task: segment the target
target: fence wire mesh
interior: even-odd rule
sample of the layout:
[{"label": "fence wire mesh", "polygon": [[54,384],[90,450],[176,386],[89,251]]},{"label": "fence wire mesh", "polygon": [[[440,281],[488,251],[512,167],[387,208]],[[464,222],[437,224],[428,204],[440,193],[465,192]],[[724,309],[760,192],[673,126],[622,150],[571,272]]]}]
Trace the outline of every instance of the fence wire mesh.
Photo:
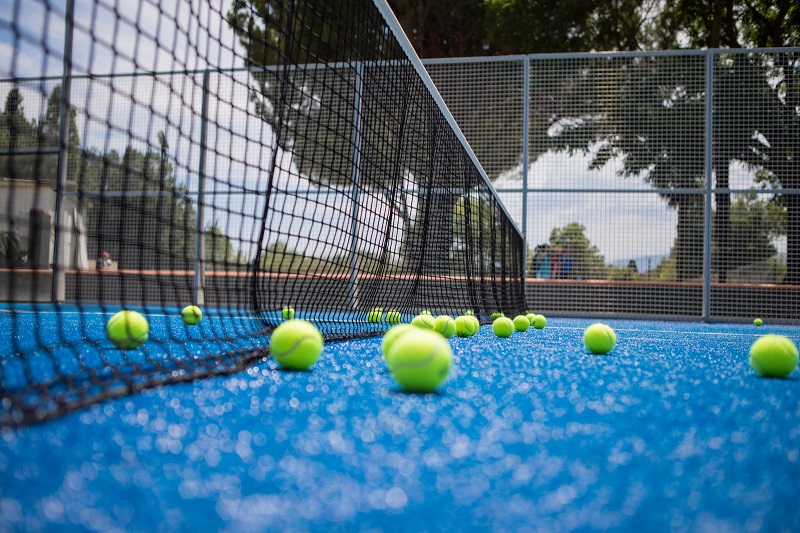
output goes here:
[{"label": "fence wire mesh", "polygon": [[[713,320],[751,320],[755,315],[781,321],[800,321],[800,169],[796,160],[800,139],[800,50],[794,49],[538,55],[521,57],[441,60],[426,61],[426,67],[484,165],[499,194],[525,233],[528,307],[555,314],[680,317]],[[528,83],[518,75],[528,70]],[[526,128],[529,142],[522,146]]]}]

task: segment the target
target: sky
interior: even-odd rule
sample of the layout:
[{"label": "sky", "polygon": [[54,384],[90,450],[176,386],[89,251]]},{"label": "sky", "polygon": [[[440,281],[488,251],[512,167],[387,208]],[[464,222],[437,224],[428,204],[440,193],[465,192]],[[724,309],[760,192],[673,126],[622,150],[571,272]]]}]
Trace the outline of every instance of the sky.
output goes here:
[{"label": "sky", "polygon": [[[548,240],[552,229],[575,221],[586,226],[586,234],[609,262],[644,256],[667,256],[675,238],[676,212],[639,180],[618,177],[620,162],[613,160],[600,170],[588,170],[588,156],[547,153],[530,163],[527,223],[523,225],[521,194],[501,191],[521,187],[521,164],[504,172],[493,182],[511,215],[527,233],[529,248]],[[73,69],[74,75],[127,74],[138,72],[242,67],[244,52],[223,17],[229,6],[228,0],[76,0]],[[83,144],[103,152],[122,151],[129,145],[141,150],[158,147],[157,132],[165,131],[176,177],[194,191],[197,187],[203,93],[201,74],[83,79],[73,80],[71,100],[77,111],[78,127]],[[210,81],[207,175],[216,179],[206,187],[211,194],[205,221],[215,220],[227,235],[243,240],[240,244],[249,256],[260,229],[255,221],[263,211],[263,201],[245,191],[263,190],[273,157],[279,162],[274,184],[282,189],[317,189],[299,173],[289,154],[277,148],[271,128],[255,114],[248,95],[252,80],[247,72],[212,74]],[[61,75],[65,0],[0,0],[0,78],[56,76]],[[303,200],[280,194],[272,196],[274,216],[268,218],[269,241],[282,240],[299,251],[318,256],[349,249],[352,204],[344,194],[324,190]],[[359,235],[359,249],[370,252],[370,231],[386,229],[390,216],[379,195],[363,198],[357,217],[379,221]],[[21,83],[27,116],[38,117],[56,81]],[[573,189],[636,189],[641,192],[614,194],[582,192],[541,193],[534,190],[562,188],[566,180]],[[753,184],[753,174],[735,164],[732,168],[731,188],[747,188]],[[399,228],[393,223],[393,250],[399,250]],[[0,103],[13,85],[0,82]],[[349,90],[347,82],[336,90]]]}]

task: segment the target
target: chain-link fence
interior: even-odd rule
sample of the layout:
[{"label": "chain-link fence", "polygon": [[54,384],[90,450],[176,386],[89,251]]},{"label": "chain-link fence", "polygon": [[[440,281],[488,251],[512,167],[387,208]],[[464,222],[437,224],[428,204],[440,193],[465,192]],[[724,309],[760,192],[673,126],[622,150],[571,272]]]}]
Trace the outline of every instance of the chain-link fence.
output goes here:
[{"label": "chain-link fence", "polygon": [[560,54],[425,61],[430,74],[508,208],[526,234],[527,298],[532,310],[558,314],[677,317],[740,320],[759,316],[788,321],[800,320],[800,154],[800,49],[759,49],[586,54]]},{"label": "chain-link fence", "polygon": [[[527,299],[531,310],[557,314],[743,319],[755,316],[790,321],[799,320],[800,265],[800,49],[585,54],[562,54],[424,61],[428,71],[510,213],[526,235]],[[176,292],[163,298],[185,301],[200,289],[220,284],[216,300],[223,304],[242,296],[229,286],[252,255],[255,228],[243,226],[265,207],[261,198],[248,194],[248,174],[269,165],[253,160],[267,130],[247,109],[250,104],[249,72],[241,71],[72,79],[72,101],[84,148],[93,145],[103,157],[70,160],[70,173],[82,163],[81,184],[68,177],[59,200],[56,193],[57,119],[51,148],[39,140],[36,153],[0,157],[6,171],[21,176],[36,157],[36,176],[53,174],[51,192],[33,194],[45,211],[60,201],[69,227],[87,226],[85,234],[103,237],[85,244],[83,262],[91,265],[107,251],[116,267],[174,272],[171,282],[141,289]],[[319,169],[298,169],[269,201],[284,212],[299,212],[297,228],[269,228],[275,235],[272,252],[283,261],[324,261],[331,272],[345,276],[355,268],[350,256],[299,258],[285,250],[302,248],[302,239],[323,228],[331,239],[349,235],[352,219],[374,214],[389,199],[375,187],[355,213],[345,191],[319,188]],[[109,196],[109,183],[93,183],[86,166],[103,166],[96,175],[113,176],[113,164],[142,166],[142,208],[160,216],[123,229],[101,211],[111,204],[91,203],[94,192]],[[0,97],[7,99],[15,87],[46,122],[60,79],[2,83]],[[390,252],[401,255],[416,212],[413,176],[407,176],[409,194],[397,197]],[[3,233],[18,227],[24,253],[33,220],[25,213],[2,213]],[[108,249],[125,240],[125,231],[153,234],[154,250]],[[68,276],[64,287],[67,299],[92,298],[99,286]],[[72,264],[80,261],[79,231],[71,231],[62,247]],[[365,248],[370,236],[359,235],[354,243],[358,261],[369,262],[379,251]],[[129,132],[142,146],[114,146],[114,130]],[[453,257],[466,252],[463,238],[438,245]],[[240,179],[214,180],[213,190],[203,190],[197,176],[236,176]],[[154,151],[153,132],[164,131],[163,152]],[[124,182],[119,193],[130,196],[138,185]],[[349,163],[326,160],[326,168]],[[344,143],[353,132],[337,132]],[[169,220],[167,233],[156,220]],[[492,264],[473,267],[491,273]]]}]

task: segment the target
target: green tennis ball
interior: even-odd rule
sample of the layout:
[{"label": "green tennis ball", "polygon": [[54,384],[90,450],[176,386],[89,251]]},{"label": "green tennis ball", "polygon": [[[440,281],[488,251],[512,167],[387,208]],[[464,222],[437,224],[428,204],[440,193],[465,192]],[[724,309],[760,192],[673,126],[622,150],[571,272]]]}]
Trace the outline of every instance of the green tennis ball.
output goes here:
[{"label": "green tennis ball", "polygon": [[475,334],[475,327],[472,321],[469,316],[462,315],[455,319],[456,333],[457,337],[469,337]]},{"label": "green tennis ball", "polygon": [[761,375],[767,377],[786,377],[796,369],[798,362],[798,350],[794,343],[788,338],[780,335],[768,334],[757,339],[751,347],[749,361],[752,367]]},{"label": "green tennis ball", "polygon": [[293,370],[306,370],[317,361],[323,348],[324,342],[321,334],[313,324],[304,320],[296,319],[290,319],[278,326],[272,333],[270,340],[270,355],[283,368]]},{"label": "green tennis ball", "polygon": [[526,316],[518,315],[513,320],[513,324],[516,331],[523,332],[528,330],[531,325],[529,320]]},{"label": "green tennis ball", "polygon": [[423,310],[418,314],[423,315],[433,316],[432,315],[432,313],[428,310]]},{"label": "green tennis ball", "polygon": [[394,343],[401,336],[411,331],[416,331],[418,328],[409,324],[400,324],[389,329],[383,336],[381,347],[382,347],[382,352],[385,360],[389,363],[388,355],[389,351]]},{"label": "green tennis ball", "polygon": [[493,321],[494,321],[498,318],[506,316],[501,312],[495,312],[490,315],[490,319]]},{"label": "green tennis ball", "polygon": [[454,320],[449,316],[445,315],[441,315],[435,319],[433,328],[436,332],[441,334],[443,337],[448,338],[452,337],[456,332],[456,325]]},{"label": "green tennis ball", "polygon": [[470,321],[472,325],[472,332],[470,336],[474,336],[475,335],[479,332],[480,328],[480,322],[477,317],[473,316],[467,316],[468,321]]},{"label": "green tennis ball", "polygon": [[181,313],[182,318],[185,324],[190,325],[195,325],[199,323],[202,319],[203,314],[199,307],[191,305],[184,308]]},{"label": "green tennis ball", "polygon": [[586,348],[593,354],[607,354],[615,347],[616,341],[616,335],[613,329],[607,325],[600,323],[595,323],[585,329],[583,337],[583,342]]},{"label": "green tennis ball", "polygon": [[538,314],[534,316],[532,323],[532,324],[535,329],[542,329],[546,326],[547,322],[546,317]]},{"label": "green tennis ball", "polygon": [[284,306],[282,310],[282,316],[284,320],[288,320],[293,319],[295,315],[295,311],[292,307],[288,306]]},{"label": "green tennis ball", "polygon": [[760,318],[756,318],[753,323],[754,323],[755,326],[762,326],[763,324],[763,320]]},{"label": "green tennis ball", "polygon": [[378,307],[374,308],[368,312],[368,322],[373,323],[380,323],[383,317],[383,313],[382,308]]},{"label": "green tennis ball", "polygon": [[120,349],[127,350],[135,349],[142,345],[149,337],[149,325],[145,317],[141,314],[135,311],[130,311],[124,310],[114,314],[107,324],[107,334],[110,341]]},{"label": "green tennis ball", "polygon": [[472,310],[468,310],[463,314],[466,316],[474,316],[474,311]]},{"label": "green tennis ball", "polygon": [[411,392],[433,392],[444,383],[451,371],[453,355],[452,350],[447,340],[437,333],[416,328],[416,331],[411,331],[400,336],[390,348],[387,358],[390,362],[390,369],[397,383],[405,390]]},{"label": "green tennis ball", "polygon": [[386,322],[390,324],[399,324],[402,318],[400,313],[396,310],[390,310],[386,312],[385,318]]},{"label": "green tennis ball", "polygon": [[412,320],[411,324],[419,328],[424,329],[433,330],[434,326],[434,318],[429,314],[419,314]]},{"label": "green tennis ball", "polygon": [[535,317],[538,315],[532,313],[528,313],[525,315],[528,320],[529,320],[529,323],[532,327],[534,324]]},{"label": "green tennis ball", "polygon": [[494,333],[497,337],[503,338],[507,338],[511,336],[515,329],[514,324],[512,320],[505,317],[499,317],[494,321],[492,325],[492,329]]}]

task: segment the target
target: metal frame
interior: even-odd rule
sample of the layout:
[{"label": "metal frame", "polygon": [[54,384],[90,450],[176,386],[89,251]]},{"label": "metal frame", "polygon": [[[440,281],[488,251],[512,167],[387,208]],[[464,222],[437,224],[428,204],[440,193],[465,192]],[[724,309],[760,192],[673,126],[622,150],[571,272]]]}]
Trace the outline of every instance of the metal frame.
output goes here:
[{"label": "metal frame", "polygon": [[70,97],[72,65],[74,19],[75,6],[73,0],[67,0],[65,15],[65,27],[64,48],[60,111],[60,117],[58,159],[58,170],[55,211],[55,239],[53,251],[53,273],[52,298],[55,303],[60,303],[65,300],[66,244],[67,231],[66,226],[66,216],[63,206],[63,199],[68,177],[69,149],[69,129],[71,108]]},{"label": "metal frame", "polygon": [[[771,194],[800,193],[800,189],[760,189],[714,188],[713,169],[713,140],[714,72],[715,58],[721,55],[780,53],[800,53],[800,48],[727,49],[568,53],[434,59],[420,60],[391,10],[386,0],[373,1],[425,86],[489,189],[494,194],[520,194],[522,198],[522,223],[520,228],[503,203],[498,203],[523,241],[523,277],[527,271],[527,227],[529,220],[528,198],[534,193],[599,194],[637,194],[704,195],[705,204],[703,249],[702,308],[702,320],[712,320],[711,296],[712,240],[712,203],[714,194]],[[704,175],[705,187],[695,189],[617,188],[531,188],[529,182],[530,79],[532,62],[538,60],[643,57],[674,57],[678,56],[701,56],[705,58]],[[520,187],[495,188],[427,72],[424,65],[497,63],[516,62],[523,66],[522,174]],[[181,196],[196,199],[198,207],[195,268],[194,299],[199,306],[203,304],[203,280],[205,271],[203,206],[206,196],[250,194],[248,190],[205,191],[209,100],[211,96],[209,84],[210,73],[228,73],[278,69],[283,67],[272,67],[160,71],[142,71],[119,74],[72,74],[72,57],[74,22],[74,0],[66,0],[63,72],[61,76],[5,79],[0,82],[22,83],[34,81],[61,81],[59,149],[0,151],[3,156],[17,155],[58,154],[58,175],[55,212],[56,237],[53,252],[53,301],[60,302],[64,300],[64,271],[66,267],[66,214],[63,209],[63,198],[78,196],[93,197],[93,193],[69,192],[66,188],[69,153],[69,122],[71,81],[81,79],[100,79],[168,75],[203,75],[202,92],[198,189],[193,191],[181,191]],[[305,195],[352,194],[352,245],[350,271],[350,300],[352,305],[357,297],[355,284],[356,272],[358,177],[359,142],[357,127],[360,117],[359,102],[363,67],[377,62],[354,62],[329,65],[312,64],[295,67],[305,69],[338,67],[356,69],[354,122],[357,126],[354,139],[352,192],[345,189],[309,189],[284,192]],[[119,192],[127,196],[158,196],[176,194],[168,191]]]},{"label": "metal frame", "polygon": [[353,137],[352,180],[352,188],[351,233],[350,268],[348,295],[349,306],[354,311],[357,306],[357,271],[358,249],[358,216],[359,206],[358,202],[360,150],[361,100],[363,78],[362,73],[363,65],[359,63],[355,66],[353,125]]},{"label": "metal frame", "polygon": [[202,83],[201,122],[199,151],[197,205],[195,256],[195,272],[193,290],[194,305],[203,305],[205,301],[205,250],[204,227],[204,208],[205,202],[204,198],[205,190],[208,120],[208,110],[210,71],[206,69],[203,73]]}]

